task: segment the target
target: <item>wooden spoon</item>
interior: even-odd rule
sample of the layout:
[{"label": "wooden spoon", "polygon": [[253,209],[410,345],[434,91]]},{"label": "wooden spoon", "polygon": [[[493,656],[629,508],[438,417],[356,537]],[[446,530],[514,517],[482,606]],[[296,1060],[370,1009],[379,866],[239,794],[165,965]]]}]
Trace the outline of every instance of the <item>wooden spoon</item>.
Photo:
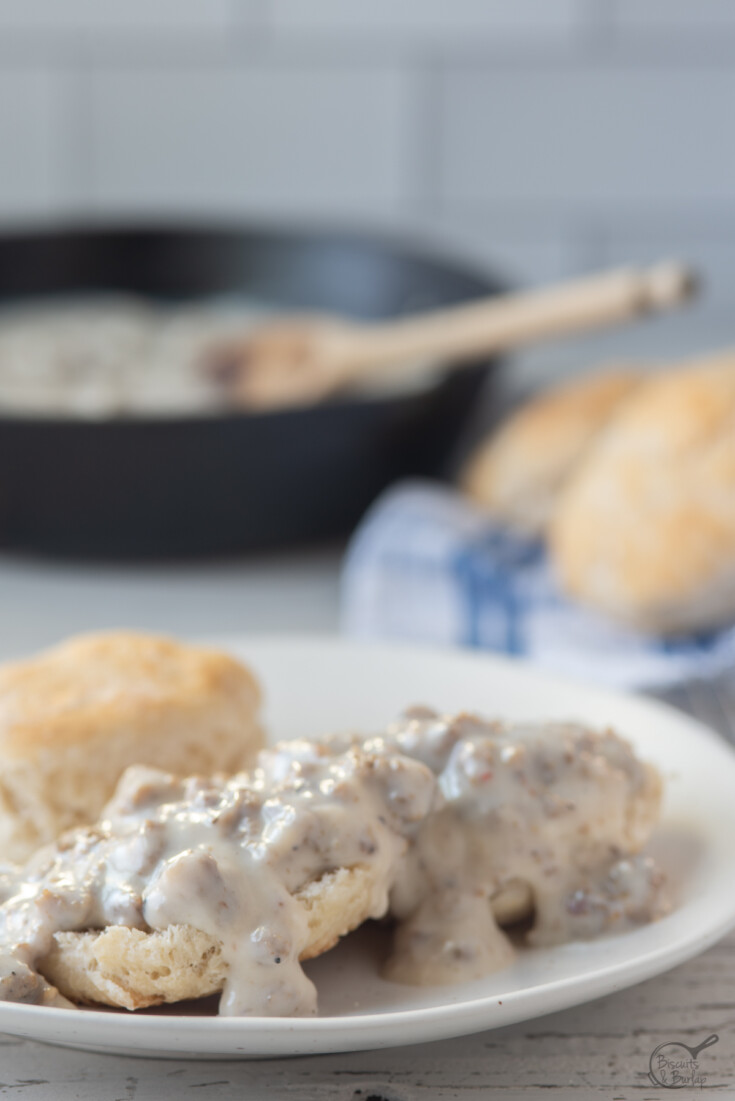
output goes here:
[{"label": "wooden spoon", "polygon": [[544,289],[482,299],[466,304],[384,322],[356,323],[315,315],[279,320],[260,327],[243,339],[217,349],[208,366],[237,406],[259,409],[316,402],[350,386],[382,377],[393,378],[422,360],[432,363],[447,360],[447,369],[518,346],[628,320],[653,311],[676,306],[693,294],[697,283],[690,268],[677,262],[665,262],[647,269],[625,268]]}]

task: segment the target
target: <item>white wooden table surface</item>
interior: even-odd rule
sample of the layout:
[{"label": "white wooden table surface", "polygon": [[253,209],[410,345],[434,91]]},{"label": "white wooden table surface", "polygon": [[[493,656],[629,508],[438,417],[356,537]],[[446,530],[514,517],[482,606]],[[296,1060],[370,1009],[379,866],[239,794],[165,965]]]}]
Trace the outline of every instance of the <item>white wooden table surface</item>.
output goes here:
[{"label": "white wooden table surface", "polygon": [[[262,1099],[273,1101],[431,1101],[498,1096],[513,1101],[556,1098],[660,1099],[673,1095],[648,1079],[649,1056],[660,1043],[679,1040],[693,1047],[714,1032],[720,1040],[699,1056],[703,1087],[735,1098],[735,933],[702,956],[661,977],[580,1008],[476,1036],[427,1045],[365,1053],[251,1062],[155,1061],[75,1052],[0,1036],[0,1095],[27,1101],[191,1101]],[[56,566],[0,559],[0,659],[31,650],[81,629],[124,625],[194,635],[256,630],[333,630],[337,621],[337,555],[318,555],[263,563],[127,570]],[[735,679],[712,686],[680,688],[671,698],[735,741]],[[684,1088],[674,1097],[691,1097],[701,1089]]]}]

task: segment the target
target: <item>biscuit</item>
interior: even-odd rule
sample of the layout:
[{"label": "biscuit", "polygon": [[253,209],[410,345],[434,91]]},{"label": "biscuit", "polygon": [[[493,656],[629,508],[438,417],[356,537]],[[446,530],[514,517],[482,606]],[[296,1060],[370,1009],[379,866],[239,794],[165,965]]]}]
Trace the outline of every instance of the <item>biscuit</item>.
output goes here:
[{"label": "biscuit", "polygon": [[181,774],[238,771],[264,742],[257,715],[261,693],[251,672],[226,654],[157,637],[124,631],[74,638],[34,658],[0,667],[0,857],[19,861],[67,828],[96,820],[125,768],[133,763],[161,767]]},{"label": "biscuit", "polygon": [[[175,925],[161,931],[147,932],[123,926],[110,926],[99,932],[64,932],[55,934],[53,949],[38,964],[39,971],[63,994],[76,1003],[94,1003],[134,1010],[160,1004],[209,996],[222,991],[228,970],[220,942],[208,934],[188,925]],[[375,874],[367,866],[334,870],[305,886],[294,895],[306,912],[310,935],[308,943],[300,958],[307,961],[331,949],[342,936],[356,928],[371,916]]]},{"label": "biscuit", "polygon": [[539,534],[547,525],[561,488],[601,429],[638,384],[639,377],[633,369],[610,368],[557,386],[525,404],[483,442],[470,458],[460,478],[462,488],[475,503],[500,521],[524,533]]},{"label": "biscuit", "polygon": [[573,597],[645,632],[673,634],[715,627],[735,619],[735,354],[732,350],[643,382],[596,444],[561,495],[550,529],[550,549],[562,587]]}]

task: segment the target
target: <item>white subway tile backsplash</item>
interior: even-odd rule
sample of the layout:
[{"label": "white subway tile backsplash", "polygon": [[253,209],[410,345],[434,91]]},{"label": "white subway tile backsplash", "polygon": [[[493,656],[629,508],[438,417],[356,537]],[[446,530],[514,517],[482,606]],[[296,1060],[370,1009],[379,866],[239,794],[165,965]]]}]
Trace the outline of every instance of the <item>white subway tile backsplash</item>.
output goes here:
[{"label": "white subway tile backsplash", "polygon": [[0,217],[5,226],[10,220],[49,214],[68,200],[66,166],[63,156],[68,143],[66,87],[66,75],[35,68],[7,68],[0,71]]},{"label": "white subway tile backsplash", "polygon": [[229,211],[330,212],[394,207],[403,196],[411,180],[413,95],[410,78],[394,68],[378,67],[365,71],[338,65],[323,67],[252,66],[241,69],[213,68],[99,71],[92,77],[92,177],[89,197],[96,207],[225,209]]},{"label": "white subway tile backsplash", "polygon": [[331,39],[377,37],[395,43],[419,45],[428,41],[442,45],[466,42],[471,46],[479,37],[484,41],[506,43],[510,40],[569,39],[574,35],[581,12],[581,0],[451,0],[347,0],[271,0],[272,26],[277,34],[327,37]]},{"label": "white subway tile backsplash", "polygon": [[0,0],[0,31],[21,30],[40,34],[77,33],[115,36],[123,32],[137,31],[163,33],[175,38],[185,32],[222,31],[228,26],[231,12],[229,0],[107,0]]},{"label": "white subway tile backsplash", "polygon": [[448,69],[444,79],[440,122],[440,194],[447,200],[559,205],[584,215],[586,206],[624,209],[632,204],[659,209],[684,204],[735,204],[735,143],[729,140],[732,102],[735,95],[735,71],[729,67],[548,66]]},{"label": "white subway tile backsplash", "polygon": [[416,222],[415,229],[433,247],[497,275],[512,286],[553,281],[571,275],[579,269],[582,260],[572,227],[555,223],[553,219],[506,219],[485,209],[472,211],[440,211],[429,219]]},{"label": "white subway tile backsplash", "polygon": [[613,23],[624,33],[644,33],[647,38],[654,35],[664,40],[675,34],[718,34],[725,30],[735,30],[735,4],[730,0],[613,0]]}]

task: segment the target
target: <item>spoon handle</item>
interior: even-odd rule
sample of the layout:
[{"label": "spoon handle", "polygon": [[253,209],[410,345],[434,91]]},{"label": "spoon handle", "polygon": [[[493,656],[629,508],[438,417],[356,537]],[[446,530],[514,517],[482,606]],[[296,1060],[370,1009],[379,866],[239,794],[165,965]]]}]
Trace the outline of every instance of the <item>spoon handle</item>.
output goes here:
[{"label": "spoon handle", "polygon": [[646,313],[675,306],[686,300],[695,291],[696,281],[693,271],[685,264],[669,261],[647,268],[625,268],[572,281],[549,288],[489,298],[404,319],[357,328],[349,338],[350,348],[345,347],[345,377],[359,378],[421,359],[448,359],[454,363],[478,358],[519,346],[628,320]]}]

